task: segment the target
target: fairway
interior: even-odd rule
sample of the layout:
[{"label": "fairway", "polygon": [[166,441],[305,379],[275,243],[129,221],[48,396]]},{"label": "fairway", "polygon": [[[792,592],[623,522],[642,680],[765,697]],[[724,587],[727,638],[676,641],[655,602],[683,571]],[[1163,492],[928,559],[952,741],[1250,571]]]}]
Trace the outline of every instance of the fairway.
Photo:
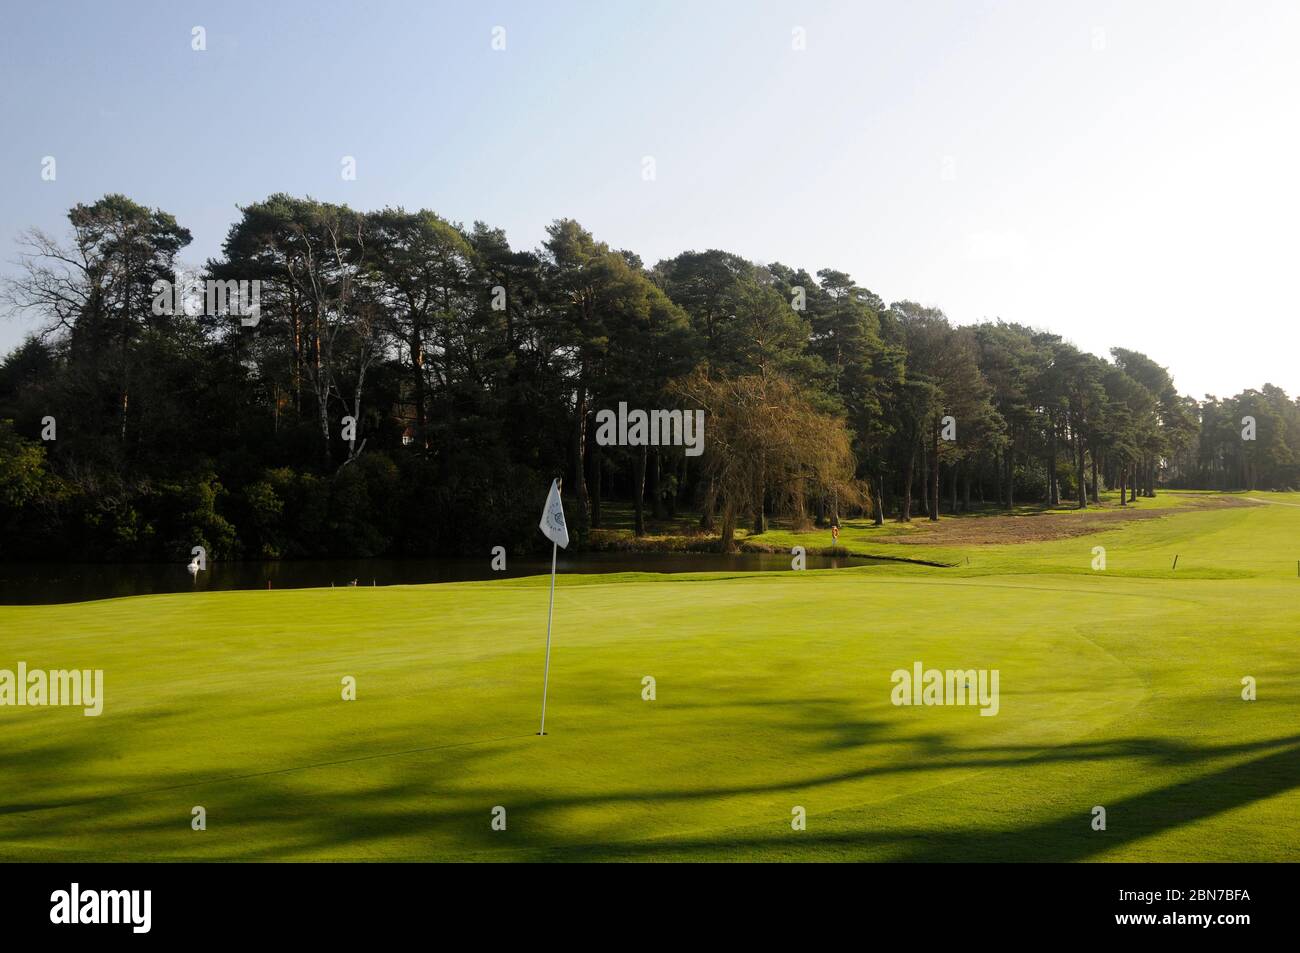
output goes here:
[{"label": "fairway", "polygon": [[[899,544],[891,526],[848,525],[840,544],[861,553],[942,559],[950,568],[901,563],[840,570],[743,574],[561,576],[556,594],[547,737],[537,737],[547,606],[546,578],[429,586],[189,593],[53,606],[0,607],[0,668],[103,668],[103,714],[53,707],[0,708],[0,856],[7,860],[874,860],[939,861],[1300,860],[1300,577],[1300,494],[1232,494],[1161,494],[1159,515],[1080,536],[988,545]],[[998,669],[1001,700],[995,717],[973,706],[892,705],[891,673],[921,663],[928,669]],[[771,532],[762,540],[775,547],[827,545],[826,535]],[[1258,700],[1242,700],[1243,677],[1257,679]],[[1106,571],[1091,569],[1094,546],[1106,547]],[[191,830],[193,807],[206,809],[206,831]],[[356,701],[341,699],[344,676],[356,678]],[[1093,807],[1105,807],[1106,830],[1093,830]],[[506,808],[506,830],[491,826],[496,806]],[[794,808],[806,810],[806,830],[792,829]],[[644,676],[655,679],[655,700],[642,699]]]}]

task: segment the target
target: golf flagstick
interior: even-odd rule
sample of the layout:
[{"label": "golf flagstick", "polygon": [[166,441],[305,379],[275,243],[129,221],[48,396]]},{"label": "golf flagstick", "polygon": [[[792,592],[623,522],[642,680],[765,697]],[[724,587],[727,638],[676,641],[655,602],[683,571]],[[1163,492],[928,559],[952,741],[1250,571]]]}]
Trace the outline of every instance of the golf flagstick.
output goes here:
[{"label": "golf flagstick", "polygon": [[548,686],[555,583],[558,547],[567,547],[569,540],[560,493],[563,481],[555,478],[550,489],[539,526],[544,535],[553,542],[552,570],[549,603],[541,721],[539,735],[545,735],[545,718]]},{"label": "golf flagstick", "polygon": [[548,609],[548,620],[546,646],[546,655],[544,675],[544,681],[540,729],[538,735],[545,735],[545,721],[547,694],[549,678],[549,668],[552,626],[555,582],[557,553],[558,545],[553,542],[552,576],[550,588],[550,597]]}]

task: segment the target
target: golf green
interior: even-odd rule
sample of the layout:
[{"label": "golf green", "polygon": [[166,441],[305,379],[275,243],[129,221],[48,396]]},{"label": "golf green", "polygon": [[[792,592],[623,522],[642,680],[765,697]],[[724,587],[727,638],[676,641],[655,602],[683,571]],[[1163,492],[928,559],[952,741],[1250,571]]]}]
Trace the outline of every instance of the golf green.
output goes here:
[{"label": "golf green", "polygon": [[[561,577],[557,588],[546,737],[538,737],[548,578],[429,586],[189,593],[53,606],[0,606],[0,669],[103,669],[103,713],[88,718],[80,707],[0,706],[0,858],[7,860],[541,860],[1300,860],[1300,494],[1165,495],[1158,514],[1080,535],[996,543],[901,542],[894,527],[847,524],[840,545],[859,552],[941,560],[948,568],[903,563],[813,572]],[[893,672],[925,668],[999,672],[996,715],[973,705],[895,705]],[[830,545],[828,535],[771,532],[762,539],[774,547]],[[193,830],[193,808],[203,807],[207,829]],[[1243,700],[1245,678],[1255,679],[1257,699]],[[345,676],[355,679],[355,700],[345,700]]]}]

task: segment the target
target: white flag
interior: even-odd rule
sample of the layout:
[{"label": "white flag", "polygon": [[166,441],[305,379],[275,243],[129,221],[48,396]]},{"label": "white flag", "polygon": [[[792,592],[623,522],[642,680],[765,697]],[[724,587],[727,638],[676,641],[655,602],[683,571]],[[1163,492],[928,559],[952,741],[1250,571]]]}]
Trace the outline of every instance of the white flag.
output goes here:
[{"label": "white flag", "polygon": [[562,548],[567,548],[569,538],[560,494],[561,480],[555,479],[552,483],[545,505],[539,527],[546,537],[557,544]]}]

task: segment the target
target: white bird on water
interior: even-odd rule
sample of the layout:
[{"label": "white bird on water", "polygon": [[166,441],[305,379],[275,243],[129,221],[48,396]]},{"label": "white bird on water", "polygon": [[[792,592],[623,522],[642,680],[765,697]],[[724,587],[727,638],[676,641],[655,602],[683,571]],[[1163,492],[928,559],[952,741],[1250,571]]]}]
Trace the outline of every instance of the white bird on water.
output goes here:
[{"label": "white bird on water", "polygon": [[200,570],[199,558],[196,554],[189,564],[186,568],[196,583],[197,580],[197,575]]}]

